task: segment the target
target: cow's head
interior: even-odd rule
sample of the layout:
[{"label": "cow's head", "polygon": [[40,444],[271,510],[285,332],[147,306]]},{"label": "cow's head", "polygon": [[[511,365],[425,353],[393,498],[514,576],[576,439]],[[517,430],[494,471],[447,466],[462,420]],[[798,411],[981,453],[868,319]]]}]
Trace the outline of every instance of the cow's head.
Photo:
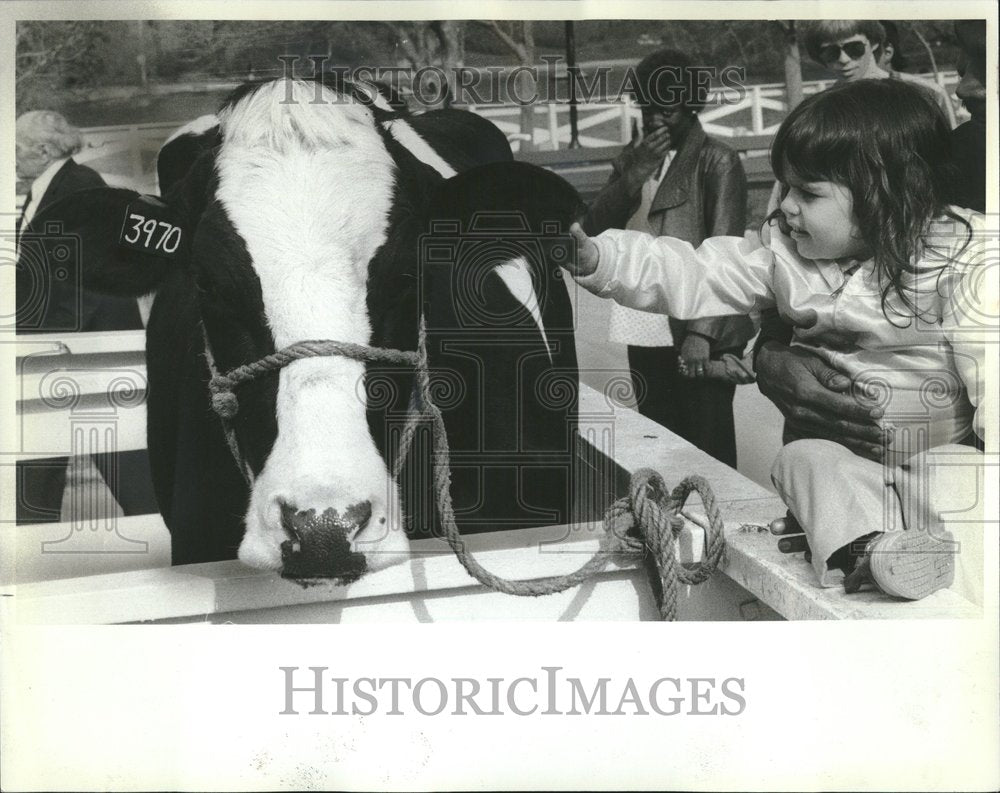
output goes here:
[{"label": "cow's head", "polygon": [[[216,193],[199,224],[192,263],[202,292],[202,315],[217,367],[225,369],[304,339],[327,339],[368,345],[375,342],[367,292],[373,259],[389,238],[397,168],[370,110],[361,103],[325,90],[320,103],[314,86],[282,81],[268,83],[220,112],[222,142],[215,161]],[[374,442],[366,420],[365,364],[339,356],[296,360],[242,399],[247,413],[235,430],[255,476],[239,557],[255,567],[279,568],[289,529],[282,516],[304,511],[334,511],[375,567],[389,562],[391,554],[407,551],[396,488],[388,485],[387,461]],[[252,417],[277,417],[269,431],[260,432]]]},{"label": "cow's head", "polygon": [[[161,212],[131,191],[108,188],[81,193],[39,218],[57,217],[83,238],[85,285],[125,295],[151,292],[172,268],[186,268],[195,285],[209,353],[222,373],[297,342],[315,339],[415,350],[417,326],[416,251],[422,183],[439,178],[402,151],[377,117],[380,108],[314,83],[280,80],[253,87],[228,103],[219,113],[221,143],[205,153],[165,197]],[[239,410],[232,422],[239,449],[254,478],[238,558],[256,568],[281,569],[290,547],[315,545],[309,537],[292,537],[294,518],[311,511],[315,521],[300,521],[296,526],[342,532],[351,549],[363,553],[370,570],[398,561],[408,550],[384,417],[387,409],[405,410],[413,372],[379,370],[379,389],[394,388],[391,406],[381,397],[379,416],[369,411],[367,390],[375,368],[341,356],[297,360],[237,390]],[[130,248],[119,242],[122,234],[133,242]]]},{"label": "cow's head", "polygon": [[[523,163],[502,162],[453,177],[454,170],[419,134],[454,145],[454,111],[406,120],[374,94],[315,83],[279,80],[239,90],[219,112],[219,128],[185,149],[198,157],[179,180],[164,189],[162,208],[127,190],[105,188],[77,194],[36,215],[35,226],[57,218],[68,232],[80,234],[85,286],[123,295],[181,293],[198,304],[197,349],[223,374],[304,340],[328,340],[409,351],[416,350],[419,310],[418,262],[421,238],[431,216],[461,220],[479,205],[490,212],[522,205],[531,216],[567,215],[579,211],[577,194],[557,176]],[[230,419],[236,448],[252,479],[239,558],[249,565],[303,577],[348,577],[402,560],[408,551],[401,492],[392,470],[415,379],[412,367],[371,363],[335,356],[296,360],[236,388],[238,412]],[[510,311],[535,304],[521,294],[533,281],[517,281],[520,268],[488,258],[490,273],[472,285],[502,302],[500,314],[537,337],[534,348],[513,347],[509,370],[488,372],[507,402],[468,400],[471,446],[477,449],[484,420],[519,431],[517,399],[534,399],[537,383],[521,376],[541,361],[553,366],[555,349],[575,367],[568,296],[547,302],[552,327],[570,338],[545,340],[541,310]],[[459,153],[464,165],[510,158],[509,147],[488,122],[466,118]],[[534,420],[552,425],[546,438],[525,438],[517,448],[530,456],[566,444],[560,404],[533,413]],[[448,316],[453,296],[444,279],[432,279],[422,308]],[[174,319],[158,298],[151,317],[150,340]],[[490,153],[478,156],[468,141],[481,135]],[[205,400],[194,409],[210,410],[206,371]],[[507,453],[508,442],[486,439]],[[449,349],[440,339],[432,356]],[[462,425],[452,413],[449,429]]]}]

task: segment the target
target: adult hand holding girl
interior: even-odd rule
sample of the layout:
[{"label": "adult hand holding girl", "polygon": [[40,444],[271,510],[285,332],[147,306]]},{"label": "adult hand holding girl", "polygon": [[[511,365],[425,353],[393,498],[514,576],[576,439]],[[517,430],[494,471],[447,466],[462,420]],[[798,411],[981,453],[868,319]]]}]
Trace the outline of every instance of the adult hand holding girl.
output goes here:
[{"label": "adult hand holding girl", "polygon": [[[781,359],[787,371],[769,373],[765,392],[793,414],[771,476],[776,489],[806,533],[820,585],[831,586],[830,566],[849,572],[849,593],[868,579],[893,596],[918,599],[952,583],[955,566],[952,538],[929,518],[935,508],[916,509],[894,489],[890,468],[931,448],[964,443],[974,433],[982,437],[986,350],[976,318],[987,315],[987,301],[962,286],[978,277],[987,255],[970,241],[983,236],[984,217],[947,204],[949,129],[946,119],[918,88],[894,81],[844,83],[805,100],[786,117],[772,144],[771,165],[784,188],[778,212],[766,222],[758,239],[729,236],[709,237],[697,247],[676,238],[609,229],[592,241],[575,225],[578,258],[571,269],[580,284],[595,294],[641,311],[660,312],[685,320],[774,307],[794,328],[796,352]],[[921,430],[897,433],[870,426],[900,417],[911,423],[919,415]],[[848,415],[844,433],[830,432],[830,414]],[[769,367],[766,344],[759,364]],[[847,440],[861,434],[862,444]]]},{"label": "adult hand holding girl", "polygon": [[836,441],[862,457],[878,462],[884,460],[888,430],[881,425],[883,409],[866,402],[856,393],[848,376],[830,366],[808,348],[785,345],[775,341],[767,341],[757,354],[755,366],[760,390],[784,415],[787,436],[802,438],[820,438]]}]

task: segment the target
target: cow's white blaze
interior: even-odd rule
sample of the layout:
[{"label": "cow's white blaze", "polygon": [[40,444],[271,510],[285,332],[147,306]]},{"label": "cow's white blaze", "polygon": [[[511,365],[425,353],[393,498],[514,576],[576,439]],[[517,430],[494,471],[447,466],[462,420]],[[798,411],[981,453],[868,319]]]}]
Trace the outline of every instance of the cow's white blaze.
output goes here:
[{"label": "cow's white blaze", "polygon": [[385,125],[395,140],[408,150],[420,161],[432,167],[445,178],[449,178],[457,172],[404,120],[392,120]]},{"label": "cow's white blaze", "polygon": [[519,257],[495,268],[496,273],[506,285],[513,297],[521,303],[529,312],[536,324],[544,342],[550,361],[552,360],[552,352],[548,342],[543,323],[539,304],[532,281],[528,262],[523,257]]},{"label": "cow's white blaze", "polygon": [[[306,339],[326,339],[369,344],[371,328],[366,308],[366,282],[370,258],[385,240],[394,180],[394,164],[373,124],[371,113],[361,104],[344,101],[324,88],[324,103],[316,103],[316,86],[277,80],[220,114],[223,142],[217,160],[219,181],[217,196],[246,246],[261,284],[266,317],[277,348]],[[344,358],[327,357],[295,361],[281,371],[277,401],[278,436],[267,462],[254,483],[239,558],[249,565],[274,569],[281,568],[281,543],[288,538],[280,525],[281,503],[319,512],[332,507],[342,514],[351,505],[370,500],[373,518],[355,540],[355,549],[364,552],[372,569],[396,562],[408,549],[400,515],[398,491],[370,435],[360,385],[365,365]]]},{"label": "cow's white blaze", "polygon": [[[541,333],[551,360],[551,353],[545,333],[538,301],[533,287],[527,263],[522,257],[497,267],[495,271],[507,286],[514,298],[526,308],[534,319]],[[456,171],[433,150],[430,146],[409,124],[402,120],[393,120],[386,125],[394,139],[410,151],[417,159],[434,168],[445,178],[455,175]]]},{"label": "cow's white blaze", "polygon": [[165,145],[184,134],[199,135],[206,132],[218,124],[218,117],[213,114],[208,114],[199,117],[188,123],[178,128],[166,139],[162,145]]},{"label": "cow's white blaze", "polygon": [[358,83],[360,89],[365,92],[372,104],[381,110],[389,112],[395,112],[388,99],[380,93],[377,86],[373,83],[359,80]]}]

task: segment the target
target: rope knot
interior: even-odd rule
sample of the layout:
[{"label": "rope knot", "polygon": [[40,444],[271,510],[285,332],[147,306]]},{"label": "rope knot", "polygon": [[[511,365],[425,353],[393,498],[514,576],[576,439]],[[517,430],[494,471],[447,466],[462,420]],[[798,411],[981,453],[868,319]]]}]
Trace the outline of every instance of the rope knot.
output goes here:
[{"label": "rope knot", "polygon": [[224,376],[213,377],[210,382],[211,402],[213,410],[223,419],[230,420],[237,415],[239,407],[237,398],[233,390],[231,382]]},{"label": "rope knot", "polygon": [[630,482],[630,493],[632,501],[638,511],[642,509],[644,502],[648,499],[656,503],[661,503],[666,499],[668,491],[664,480],[659,472],[649,468],[642,468],[635,471]]},{"label": "rope knot", "polygon": [[[705,581],[718,566],[723,556],[725,544],[723,523],[710,487],[702,477],[690,476],[683,480],[673,491],[669,492],[661,475],[652,469],[639,469],[631,476],[629,496],[619,508],[619,512],[631,511],[634,522],[633,528],[641,538],[641,543],[651,554],[660,578],[658,598],[661,617],[666,620],[675,620],[677,615],[678,583],[695,584]],[[675,541],[685,526],[685,519],[681,512],[688,495],[693,492],[700,496],[708,516],[705,549],[702,561],[688,568],[678,563]],[[616,519],[620,523],[624,522],[619,515],[612,516],[610,512],[605,521]]]}]

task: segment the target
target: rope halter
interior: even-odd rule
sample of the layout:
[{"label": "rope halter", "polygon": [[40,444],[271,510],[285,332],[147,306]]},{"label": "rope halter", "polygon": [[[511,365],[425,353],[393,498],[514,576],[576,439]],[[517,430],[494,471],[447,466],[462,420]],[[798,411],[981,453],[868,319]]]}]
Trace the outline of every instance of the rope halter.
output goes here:
[{"label": "rope halter", "polygon": [[232,420],[238,412],[238,400],[234,391],[237,386],[273,371],[280,370],[294,361],[307,358],[337,356],[344,357],[361,362],[373,362],[402,364],[417,367],[421,360],[420,353],[368,346],[349,342],[310,340],[295,343],[249,364],[237,367],[224,374],[213,373],[209,385],[213,410],[223,419]]},{"label": "rope halter", "polygon": [[[510,580],[494,575],[482,567],[464,543],[456,523],[450,492],[450,455],[443,416],[432,399],[426,349],[426,327],[421,320],[417,352],[381,348],[336,341],[302,341],[221,375],[216,371],[206,337],[206,356],[212,376],[209,384],[212,406],[222,421],[232,453],[252,486],[251,470],[241,458],[230,422],[239,409],[235,387],[306,357],[339,356],[362,362],[380,362],[414,366],[416,376],[411,404],[392,475],[397,477],[422,416],[430,419],[432,427],[433,479],[438,515],[448,543],[462,565],[473,578],[490,589],[512,595],[534,597],[563,591],[594,577],[616,556],[643,551],[651,553],[659,577],[655,589],[661,619],[671,621],[676,619],[679,583],[696,584],[705,581],[723,560],[725,548],[723,522],[709,483],[698,475],[685,478],[668,497],[662,476],[650,469],[640,469],[632,475],[628,495],[615,501],[604,514],[604,535],[594,556],[571,574],[538,579]],[[688,569],[677,562],[675,541],[684,524],[681,511],[690,493],[699,493],[708,518],[704,560]]]}]

